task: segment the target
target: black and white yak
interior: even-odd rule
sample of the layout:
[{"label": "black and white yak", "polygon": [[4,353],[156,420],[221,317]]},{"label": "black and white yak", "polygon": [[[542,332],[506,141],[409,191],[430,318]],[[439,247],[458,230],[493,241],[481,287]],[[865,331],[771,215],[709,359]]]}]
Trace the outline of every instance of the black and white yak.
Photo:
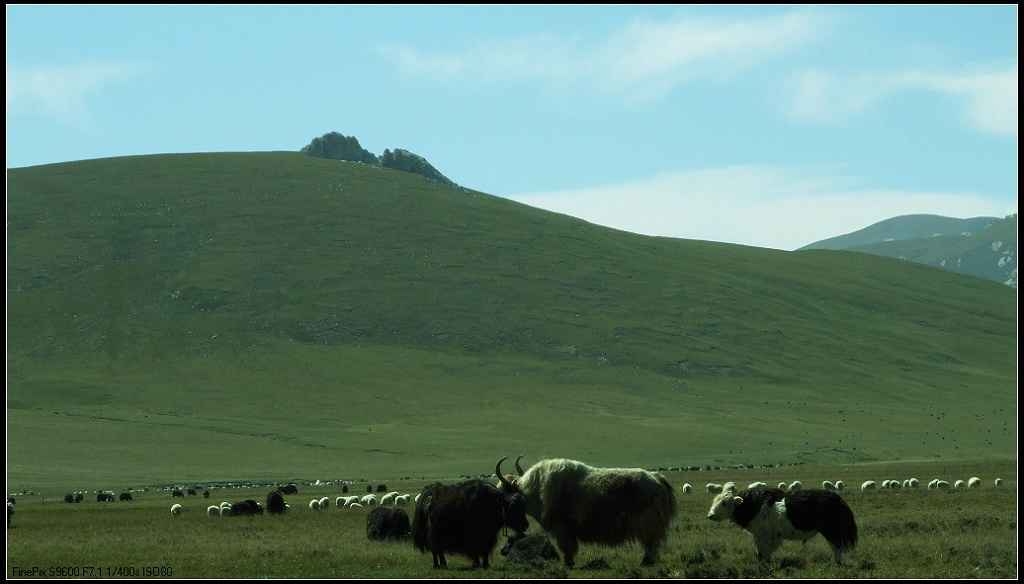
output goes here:
[{"label": "black and white yak", "polygon": [[662,474],[637,468],[598,468],[570,459],[548,459],[539,461],[524,472],[517,464],[519,479],[509,482],[499,469],[502,461],[498,462],[496,470],[503,492],[522,494],[526,501],[526,510],[556,541],[566,566],[573,567],[579,542],[613,546],[636,540],[644,547],[643,565],[655,564],[677,509],[676,497],[672,486]]},{"label": "black and white yak", "polygon": [[857,527],[853,513],[844,500],[836,492],[820,489],[810,489],[787,492],[773,488],[756,488],[737,493],[733,491],[724,492],[715,498],[708,513],[708,519],[715,521],[730,520],[752,534],[759,560],[767,562],[785,539],[805,542],[819,533],[826,539],[832,548],[837,564],[841,563],[842,554],[856,546],[858,535]]},{"label": "black and white yak", "polygon": [[474,567],[488,568],[490,555],[496,545],[499,533],[504,526],[521,533],[527,531],[526,502],[522,496],[514,493],[504,493],[492,484],[478,479],[471,479],[454,485],[432,484],[424,488],[415,509],[412,528],[414,547],[422,552],[431,551],[434,568],[447,568],[445,553],[463,554],[471,559]]}]

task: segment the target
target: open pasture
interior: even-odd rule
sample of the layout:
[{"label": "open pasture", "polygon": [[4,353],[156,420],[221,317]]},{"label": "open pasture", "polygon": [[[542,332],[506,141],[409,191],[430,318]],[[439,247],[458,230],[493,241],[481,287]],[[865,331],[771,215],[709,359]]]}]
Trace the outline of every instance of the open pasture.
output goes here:
[{"label": "open pasture", "polygon": [[[695,485],[694,494],[678,494],[679,512],[658,566],[640,568],[641,549],[634,545],[614,549],[583,544],[575,569],[567,571],[558,563],[532,568],[511,564],[495,550],[487,577],[675,577],[914,578],[1016,577],[1016,481],[1014,460],[982,462],[902,463],[789,467],[665,473],[677,490],[685,481]],[[432,570],[430,555],[416,552],[409,541],[381,543],[366,540],[366,510],[337,509],[333,503],[341,488],[301,488],[299,494],[286,497],[292,508],[285,516],[207,518],[206,505],[252,498],[264,501],[267,489],[217,489],[208,500],[200,496],[172,499],[168,493],[150,490],[131,502],[95,503],[95,497],[80,504],[64,504],[56,495],[41,504],[38,496],[19,497],[14,525],[8,531],[8,577],[18,577],[16,570],[100,568],[105,576],[144,576],[145,567],[176,577],[359,577],[480,577],[465,558],[452,556],[449,570]],[[836,567],[826,542],[818,536],[802,546],[788,541],[776,555],[770,572],[756,565],[751,536],[732,524],[717,524],[705,519],[711,497],[704,493],[704,483],[734,480],[741,488],[758,479],[773,484],[800,479],[806,488],[819,487],[822,480],[842,480],[849,486],[841,493],[855,512],[861,537],[858,548]],[[923,486],[932,478],[965,479],[975,474],[983,479],[982,489],[930,491]],[[923,483],[919,489],[858,491],[863,480],[905,479],[915,475]],[[389,489],[415,493],[426,481],[387,481]],[[329,496],[332,504],[328,511],[314,512],[306,506],[313,497]],[[184,513],[173,518],[168,510],[175,501],[184,504]],[[365,494],[365,484],[354,483],[350,494]],[[1001,488],[991,486],[996,475],[1004,479]]]}]

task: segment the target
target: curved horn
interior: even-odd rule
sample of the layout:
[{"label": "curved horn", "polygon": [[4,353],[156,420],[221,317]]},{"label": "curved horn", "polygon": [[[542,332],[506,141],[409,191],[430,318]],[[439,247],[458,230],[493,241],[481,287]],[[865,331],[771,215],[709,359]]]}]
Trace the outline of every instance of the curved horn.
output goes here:
[{"label": "curved horn", "polygon": [[514,489],[513,485],[505,478],[501,471],[501,465],[508,457],[504,457],[498,461],[496,465],[496,474],[503,489],[509,491],[513,491]]},{"label": "curved horn", "polygon": [[517,472],[521,477],[524,473],[525,474],[519,463],[520,461],[523,457],[523,455],[521,455],[517,457],[515,463],[515,467]]}]

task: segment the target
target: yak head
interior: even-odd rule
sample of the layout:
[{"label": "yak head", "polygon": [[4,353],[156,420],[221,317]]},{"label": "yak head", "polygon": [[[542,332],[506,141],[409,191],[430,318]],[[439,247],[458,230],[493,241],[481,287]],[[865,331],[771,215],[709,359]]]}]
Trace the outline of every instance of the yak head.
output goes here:
[{"label": "yak head", "polygon": [[[520,491],[515,479],[510,479],[501,473],[501,464],[508,457],[504,457],[496,464],[496,472],[499,482],[499,488],[502,494],[502,509],[504,520],[504,524],[521,534],[528,530],[528,521],[526,511],[526,499]],[[522,475],[522,470],[518,464],[520,456],[516,461],[516,468]]]},{"label": "yak head", "polygon": [[711,521],[721,521],[727,519],[731,519],[736,508],[743,503],[743,498],[738,496],[732,491],[726,491],[716,496],[713,500],[707,516]]}]

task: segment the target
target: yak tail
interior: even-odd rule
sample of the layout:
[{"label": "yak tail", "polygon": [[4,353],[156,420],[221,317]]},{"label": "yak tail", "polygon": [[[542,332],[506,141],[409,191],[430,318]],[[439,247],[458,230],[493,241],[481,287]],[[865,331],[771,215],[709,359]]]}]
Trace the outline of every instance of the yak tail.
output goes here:
[{"label": "yak tail", "polygon": [[428,534],[428,524],[429,520],[428,511],[428,502],[430,495],[422,496],[416,505],[412,525],[413,546],[422,553],[429,549]]},{"label": "yak tail", "polygon": [[855,547],[858,540],[858,532],[856,522],[852,511],[842,499],[836,498],[832,504],[832,508],[827,515],[828,520],[824,528],[820,530],[828,542],[840,551],[845,551]]}]

